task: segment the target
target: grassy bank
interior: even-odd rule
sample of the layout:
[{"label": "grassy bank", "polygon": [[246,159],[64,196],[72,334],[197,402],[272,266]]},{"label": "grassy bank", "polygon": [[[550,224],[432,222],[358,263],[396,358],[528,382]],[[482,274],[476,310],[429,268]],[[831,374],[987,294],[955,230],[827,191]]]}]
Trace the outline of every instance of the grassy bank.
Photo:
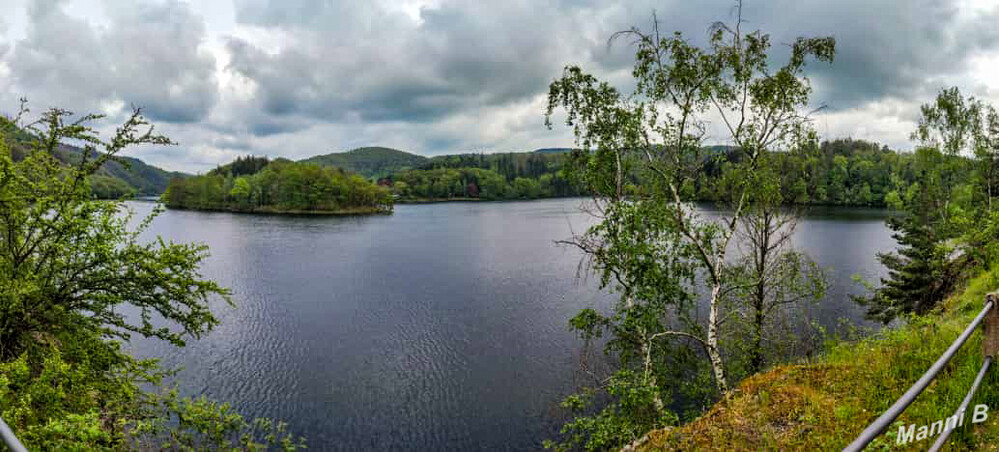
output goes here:
[{"label": "grassy bank", "polygon": [[[832,450],[844,447],[915,382],[944,351],[981,309],[987,292],[999,290],[999,269],[992,269],[969,281],[961,292],[947,300],[943,307],[924,317],[910,319],[906,325],[881,332],[858,342],[832,344],[826,354],[811,362],[780,366],[745,380],[728,400],[719,402],[700,418],[683,426],[651,432],[643,450]],[[889,430],[866,450],[927,449],[936,437],[899,446],[895,442],[899,426],[913,424],[919,427],[951,416],[965,395],[982,363],[981,332],[976,332],[930,386],[908,408]],[[994,365],[971,404],[986,404],[991,408],[986,422],[972,425],[970,412],[964,426],[953,434],[946,450],[999,450],[999,372]]]}]

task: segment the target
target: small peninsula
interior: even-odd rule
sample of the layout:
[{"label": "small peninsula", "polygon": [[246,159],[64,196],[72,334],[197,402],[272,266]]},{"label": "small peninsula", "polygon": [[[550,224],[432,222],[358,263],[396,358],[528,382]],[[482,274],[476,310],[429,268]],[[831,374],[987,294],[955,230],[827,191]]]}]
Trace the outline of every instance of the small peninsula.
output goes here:
[{"label": "small peninsula", "polygon": [[271,160],[265,157],[240,157],[231,163],[217,168],[203,175],[171,180],[162,198],[167,208],[277,214],[302,214],[349,215],[391,213],[393,208],[392,196],[386,188],[378,186],[361,176],[338,168],[281,159]]}]

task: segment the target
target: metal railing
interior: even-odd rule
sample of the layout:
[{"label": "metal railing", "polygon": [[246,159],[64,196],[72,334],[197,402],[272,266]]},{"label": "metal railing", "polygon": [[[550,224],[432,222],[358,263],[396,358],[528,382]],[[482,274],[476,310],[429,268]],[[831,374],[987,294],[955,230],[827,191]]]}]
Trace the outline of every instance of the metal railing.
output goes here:
[{"label": "metal railing", "polygon": [[[987,356],[968,393],[955,413],[955,419],[961,417],[966,411],[969,404],[987,372],[993,360],[992,356]],[[933,452],[940,451],[954,429],[945,429],[931,447],[928,451]]]},{"label": "metal railing", "polygon": [[7,424],[0,417],[0,438],[9,449],[12,452],[27,452],[27,450],[14,434]]},{"label": "metal railing", "polygon": [[[999,347],[999,309],[995,309],[998,300],[996,294],[988,294],[981,312],[976,316],[962,333],[940,357],[894,404],[872,423],[850,444],[843,450],[852,452],[862,450],[872,441],[885,431],[892,423],[916,398],[933,380],[964,344],[981,323],[985,322],[984,330],[986,338],[983,342],[983,352],[986,357],[985,361],[974,382],[958,410],[957,415],[965,410],[981,383]],[[943,446],[953,429],[945,429],[930,450],[937,450]]]}]

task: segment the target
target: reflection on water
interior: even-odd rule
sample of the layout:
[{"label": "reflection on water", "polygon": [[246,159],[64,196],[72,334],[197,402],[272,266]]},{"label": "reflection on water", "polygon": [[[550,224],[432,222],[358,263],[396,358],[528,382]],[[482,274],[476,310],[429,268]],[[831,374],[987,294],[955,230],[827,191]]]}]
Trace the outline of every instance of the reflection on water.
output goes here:
[{"label": "reflection on water", "polygon": [[[179,378],[182,392],[228,401],[245,414],[283,419],[315,449],[535,449],[557,430],[556,403],[572,389],[571,377],[579,342],[566,326],[568,318],[584,307],[606,308],[614,296],[598,291],[593,280],[576,279],[580,255],[575,250],[556,246],[553,242],[585,229],[592,221],[578,212],[579,199],[508,203],[463,203],[397,206],[394,215],[361,217],[266,216],[180,211],[164,212],[148,233],[177,241],[200,241],[210,246],[212,255],[204,265],[204,274],[233,289],[237,308],[216,306],[222,323],[211,334],[181,350],[150,340],[138,340],[131,347],[143,356],[162,356],[165,364],[185,367]],[[849,277],[856,272],[873,279],[881,274],[873,252],[890,249],[892,242],[883,224],[883,212],[869,209],[822,209],[799,225],[796,243],[822,265],[834,268],[830,300],[814,307],[813,316],[829,327],[839,318],[860,319],[863,311],[843,296],[854,289]],[[130,203],[140,214],[152,208],[149,203]]]}]

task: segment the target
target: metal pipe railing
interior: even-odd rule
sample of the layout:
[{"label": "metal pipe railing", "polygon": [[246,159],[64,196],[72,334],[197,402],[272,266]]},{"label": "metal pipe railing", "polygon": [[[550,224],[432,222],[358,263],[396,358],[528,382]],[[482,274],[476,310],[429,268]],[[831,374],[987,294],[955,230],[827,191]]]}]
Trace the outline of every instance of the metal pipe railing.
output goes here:
[{"label": "metal pipe railing", "polygon": [[[983,364],[970,389],[957,410],[954,415],[956,419],[961,419],[966,411],[973,397],[984,378],[993,360],[992,356],[986,356]],[[928,452],[937,452],[941,450],[951,434],[957,428],[956,424],[953,429],[945,429],[930,448]]]},{"label": "metal pipe railing", "polygon": [[14,434],[7,424],[0,417],[0,438],[3,442],[9,448],[11,452],[27,452],[27,450]]},{"label": "metal pipe railing", "polygon": [[871,424],[852,442],[843,450],[852,452],[860,451],[884,431],[915,399],[932,381],[939,373],[967,340],[994,306],[994,301],[989,299],[981,311],[961,334],[931,367],[924,373],[922,377],[887,410]]}]

